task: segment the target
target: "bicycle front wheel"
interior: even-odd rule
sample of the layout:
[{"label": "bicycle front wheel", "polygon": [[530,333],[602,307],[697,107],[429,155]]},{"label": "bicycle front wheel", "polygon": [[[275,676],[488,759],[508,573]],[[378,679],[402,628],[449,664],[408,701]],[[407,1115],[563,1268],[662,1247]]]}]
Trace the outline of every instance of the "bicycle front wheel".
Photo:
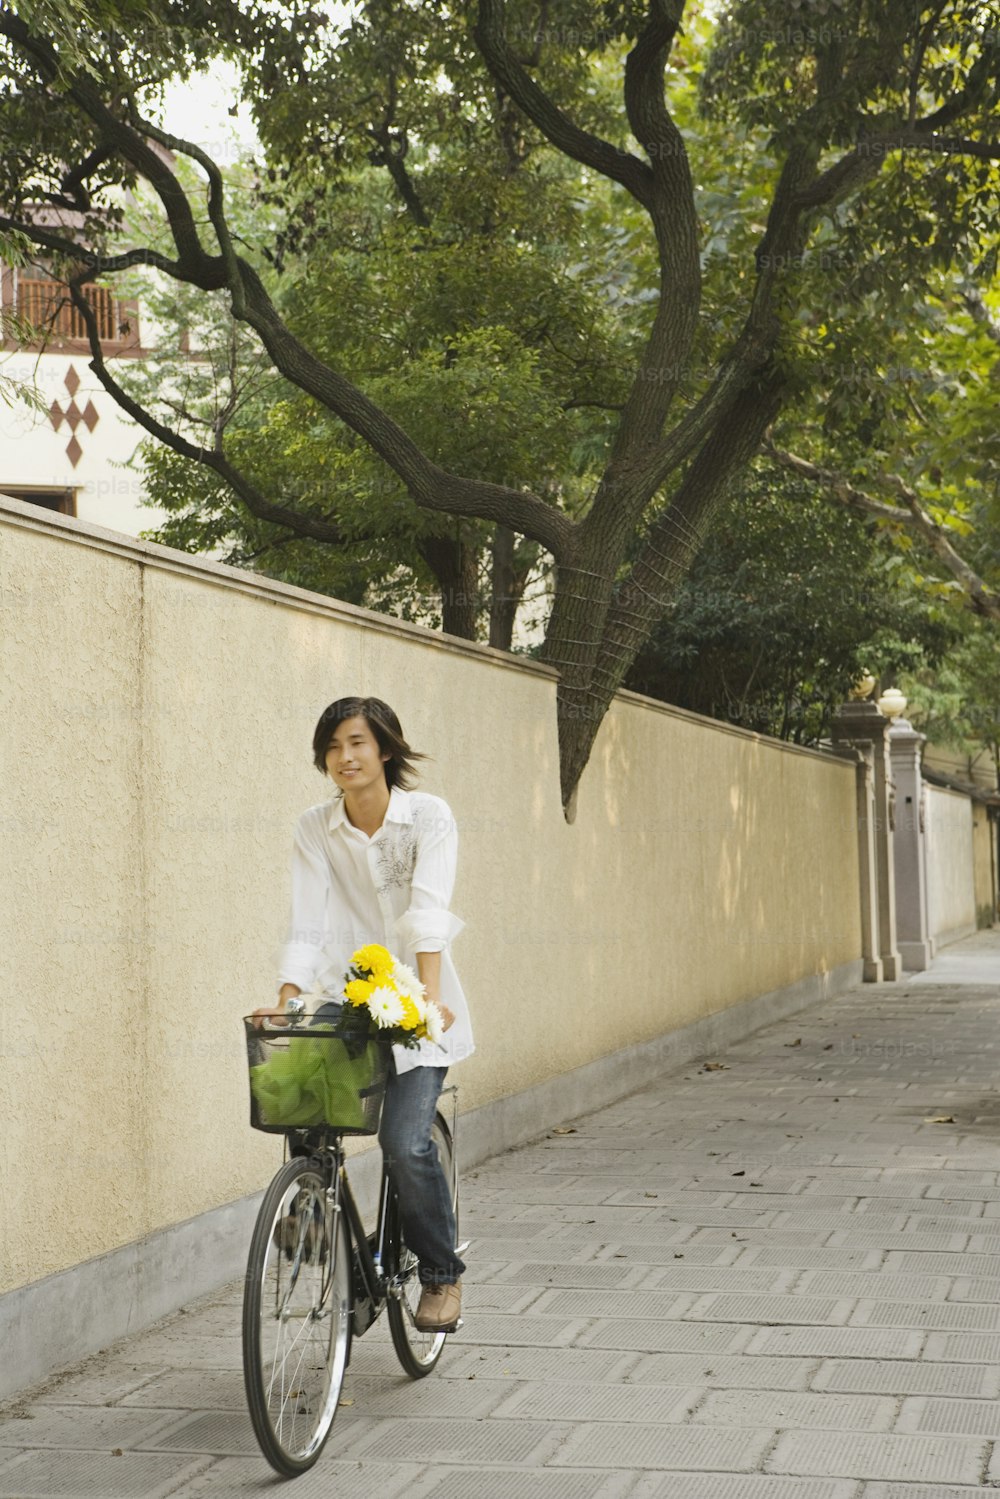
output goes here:
[{"label": "bicycle front wheel", "polygon": [[[387,1312],[393,1344],[401,1366],[413,1378],[423,1378],[431,1372],[440,1358],[447,1337],[447,1333],[422,1331],[416,1325],[414,1320],[422,1289],[419,1278],[417,1256],[405,1245],[397,1198],[393,1192],[390,1203],[387,1240],[388,1272],[395,1283],[390,1291]],[[437,1113],[430,1134],[437,1147],[439,1159],[450,1189],[457,1233],[458,1225],[458,1188],[457,1167],[450,1130],[443,1117]]]},{"label": "bicycle front wheel", "polygon": [[265,1193],[251,1240],[243,1304],[243,1355],[245,1388],[253,1428],[265,1457],[278,1474],[290,1478],[307,1471],[318,1459],[335,1417],[348,1356],[352,1309],[350,1240],[342,1214],[333,1211],[327,1199],[326,1175],[307,1159],[295,1158],[284,1164]]}]

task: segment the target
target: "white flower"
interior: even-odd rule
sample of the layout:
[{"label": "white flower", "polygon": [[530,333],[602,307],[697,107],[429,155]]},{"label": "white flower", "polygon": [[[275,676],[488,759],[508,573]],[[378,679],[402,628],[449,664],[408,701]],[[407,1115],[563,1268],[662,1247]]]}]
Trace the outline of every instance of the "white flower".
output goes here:
[{"label": "white flower", "polygon": [[377,1025],[382,1029],[401,1024],[404,1018],[404,1010],[402,1002],[395,990],[386,986],[380,986],[373,991],[367,1002],[368,1008]]},{"label": "white flower", "polygon": [[399,993],[415,1000],[422,999],[425,993],[425,989],[417,974],[406,964],[394,959],[391,974],[392,981]]},{"label": "white flower", "polygon": [[439,1008],[434,1002],[428,1002],[426,1006],[426,1014],[425,1021],[428,1039],[433,1043],[441,1044],[444,1033],[444,1020]]}]

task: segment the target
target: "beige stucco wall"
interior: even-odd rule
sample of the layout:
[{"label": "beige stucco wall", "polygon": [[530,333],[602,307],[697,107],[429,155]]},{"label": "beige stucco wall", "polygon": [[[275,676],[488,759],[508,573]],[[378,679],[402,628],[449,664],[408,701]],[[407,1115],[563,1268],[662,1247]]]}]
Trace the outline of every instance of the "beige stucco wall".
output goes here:
[{"label": "beige stucco wall", "polygon": [[952,939],[976,930],[976,899],[973,872],[973,823],[972,804],[969,797],[943,788],[928,785],[926,855],[927,863],[928,915],[931,937]]},{"label": "beige stucco wall", "polygon": [[559,803],[553,675],[543,668],[173,552],[150,547],[0,500],[0,590],[5,616],[3,815],[8,851],[0,897],[8,920],[3,967],[8,1019],[3,1042],[0,1292],[31,1281],[258,1189],[274,1168],[277,1143],[249,1131],[240,1015],[272,996],[275,955],[284,935],[292,825],[301,808],[326,798],[327,786],[309,762],[317,713],[334,697],[353,690],[389,699],[413,744],[431,755],[420,784],[451,801],[463,841],[454,909],[468,922],[454,954],[473,1007],[479,1052],[456,1072],[466,1109],[860,956],[854,768],[837,760],[758,739],[625,694],[603,724],[570,826]]},{"label": "beige stucco wall", "polygon": [[990,927],[997,920],[996,853],[997,824],[990,817],[986,807],[980,803],[973,803],[973,849],[974,883],[977,926],[981,928]]}]

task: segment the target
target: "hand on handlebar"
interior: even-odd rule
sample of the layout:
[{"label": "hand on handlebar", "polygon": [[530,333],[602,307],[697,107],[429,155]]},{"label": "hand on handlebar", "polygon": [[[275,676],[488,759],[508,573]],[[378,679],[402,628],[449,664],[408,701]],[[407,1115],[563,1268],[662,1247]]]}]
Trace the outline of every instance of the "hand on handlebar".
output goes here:
[{"label": "hand on handlebar", "polygon": [[289,1018],[284,1008],[259,1007],[252,1012],[252,1023],[256,1029],[261,1029],[266,1022],[276,1026],[287,1025]]},{"label": "hand on handlebar", "polygon": [[255,1028],[260,1029],[266,1021],[272,1025],[283,1026],[302,1014],[308,1005],[297,990],[295,993],[282,997],[280,1007],[259,1007],[253,1011],[252,1022]]}]

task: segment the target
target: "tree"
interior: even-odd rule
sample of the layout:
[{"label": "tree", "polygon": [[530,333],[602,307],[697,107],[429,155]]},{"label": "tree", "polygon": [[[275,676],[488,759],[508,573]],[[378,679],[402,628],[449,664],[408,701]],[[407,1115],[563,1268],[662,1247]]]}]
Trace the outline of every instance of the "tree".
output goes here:
[{"label": "tree", "polygon": [[[992,134],[1000,87],[1000,25],[988,0],[938,0],[925,10],[907,1],[833,0],[804,19],[798,0],[740,0],[724,9],[713,39],[702,12],[677,0],[607,6],[573,0],[554,6],[479,0],[477,12],[370,3],[339,33],[307,13],[225,4],[175,10],[156,0],[137,19],[127,4],[103,3],[68,43],[57,0],[0,6],[9,84],[0,101],[0,121],[17,143],[0,184],[1,226],[66,259],[69,287],[85,320],[83,281],[143,263],[207,293],[225,291],[236,319],[254,331],[279,374],[341,420],[397,474],[423,511],[502,526],[537,543],[555,562],[555,590],[544,655],[557,669],[561,783],[567,814],[606,708],[783,405],[811,373],[798,300],[803,259],[814,241],[849,249],[860,225],[876,218],[900,284],[931,241],[942,264],[975,264],[991,241],[1000,145]],[[279,145],[288,119],[317,99],[322,114],[299,154],[305,176],[374,148],[405,204],[415,184],[405,169],[410,134],[435,151],[435,131],[457,115],[479,165],[483,140],[494,141],[494,172],[513,154],[578,164],[591,191],[630,224],[641,213],[645,230],[628,263],[634,349],[592,497],[578,515],[559,508],[526,471],[500,482],[443,466],[335,360],[321,357],[285,318],[231,233],[221,173],[206,154],[150,121],[148,79],[162,77],[170,59],[239,42],[257,85],[264,136]],[[749,214],[739,213],[721,253],[702,242],[698,209],[711,190],[694,174],[682,122],[692,109],[692,78],[702,73],[700,160],[708,171],[743,155]],[[142,178],[157,196],[173,244],[168,254],[144,244],[113,251],[100,212],[110,190]],[[295,507],[270,502],[218,445],[200,448],[165,430],[125,395],[105,366],[90,317],[94,369],[107,387],[146,427],[232,484],[255,515],[282,522]],[[207,182],[203,195],[184,190],[167,151],[196,161]],[[339,528],[328,516],[296,513],[299,531],[334,540]],[[42,199],[74,215],[72,225],[45,226],[30,205]],[[836,288],[824,286],[809,313],[817,325]],[[611,109],[606,84],[620,67],[619,104]]]},{"label": "tree", "polygon": [[[498,482],[533,465],[537,483],[554,503],[569,511],[584,502],[594,412],[613,399],[610,373],[620,364],[621,336],[604,301],[582,294],[574,269],[584,254],[574,180],[538,182],[518,218],[524,237],[516,242],[486,236],[462,199],[450,204],[435,194],[433,235],[399,210],[377,167],[367,163],[337,182],[338,244],[312,231],[306,244],[282,245],[280,270],[258,255],[262,278],[290,326],[308,328],[313,349],[325,355],[336,350],[345,369],[444,466],[471,468]],[[540,555],[537,545],[501,527],[430,516],[410,501],[403,485],[354,435],[262,363],[251,339],[239,336],[220,298],[164,286],[145,298],[154,322],[171,330],[164,349],[121,382],[145,409],[194,441],[209,441],[222,423],[227,451],[256,485],[295,499],[298,509],[335,512],[344,539],[338,547],[297,540],[287,527],[259,521],[217,477],[159,443],[146,445],[149,497],[171,513],[153,539],[189,548],[227,546],[227,561],[252,564],[292,581],[426,620],[433,589],[445,630],[510,649],[515,612]],[[227,168],[227,185],[241,185],[239,239],[249,249],[275,242],[275,224],[287,225],[290,209],[263,175]],[[506,199],[529,196],[524,186],[499,177],[491,206],[494,218],[511,217]],[[198,361],[177,352],[183,335]]]},{"label": "tree", "polygon": [[867,669],[891,680],[898,672],[934,669],[961,636],[960,624],[946,603],[928,596],[903,575],[899,554],[872,539],[875,523],[833,507],[804,480],[770,472],[758,462],[738,496],[730,497],[669,609],[630,668],[626,686],[715,718],[800,744],[815,744],[829,735],[832,715]]},{"label": "tree", "polygon": [[[786,410],[764,450],[779,468],[809,482],[843,507],[873,519],[911,558],[911,572],[930,571],[936,589],[990,622],[1000,621],[1000,448],[995,417],[996,390],[1000,373],[1000,331],[974,275],[930,272],[921,278],[922,304],[901,318],[865,289],[857,297],[863,308],[851,329],[832,317],[824,331],[828,355],[823,376],[803,400]],[[793,441],[797,451],[789,452],[782,441]]]},{"label": "tree", "polygon": [[945,745],[961,751],[970,762],[991,767],[994,786],[1000,789],[1000,655],[995,637],[967,620],[960,639],[938,666],[914,664],[898,678],[908,701],[906,717],[935,745]]}]

